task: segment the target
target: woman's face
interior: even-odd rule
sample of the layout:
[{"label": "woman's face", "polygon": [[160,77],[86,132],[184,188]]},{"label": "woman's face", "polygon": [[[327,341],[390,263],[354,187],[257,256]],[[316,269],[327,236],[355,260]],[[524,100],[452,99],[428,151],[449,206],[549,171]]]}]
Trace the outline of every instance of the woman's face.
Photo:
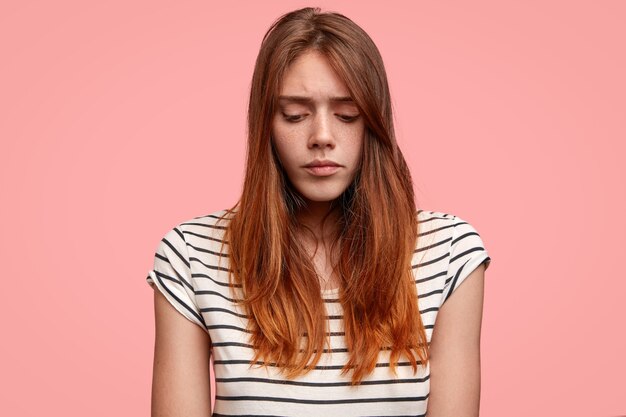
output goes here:
[{"label": "woman's face", "polygon": [[[316,51],[309,51],[301,56],[289,66],[282,81],[277,109],[272,122],[272,132],[273,142],[282,165],[290,181],[307,202],[328,202],[340,196],[352,181],[357,170],[361,157],[364,132],[364,122],[358,108],[349,96],[347,88],[330,66],[325,57]],[[306,165],[317,161],[338,165],[307,169]]]}]

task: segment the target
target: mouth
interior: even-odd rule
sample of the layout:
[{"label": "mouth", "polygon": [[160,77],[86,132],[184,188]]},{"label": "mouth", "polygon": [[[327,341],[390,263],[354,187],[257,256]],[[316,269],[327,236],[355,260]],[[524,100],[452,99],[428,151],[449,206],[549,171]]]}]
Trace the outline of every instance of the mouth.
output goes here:
[{"label": "mouth", "polygon": [[314,167],[333,166],[337,166],[337,167],[341,166],[340,164],[332,160],[326,159],[316,159],[303,166],[306,167]]},{"label": "mouth", "polygon": [[332,175],[338,171],[341,167],[338,165],[319,165],[315,166],[305,166],[304,168],[311,174],[315,176],[328,176]]},{"label": "mouth", "polygon": [[316,159],[303,166],[309,173],[315,176],[329,176],[333,174],[339,170],[342,166],[336,162],[332,160],[328,159]]}]

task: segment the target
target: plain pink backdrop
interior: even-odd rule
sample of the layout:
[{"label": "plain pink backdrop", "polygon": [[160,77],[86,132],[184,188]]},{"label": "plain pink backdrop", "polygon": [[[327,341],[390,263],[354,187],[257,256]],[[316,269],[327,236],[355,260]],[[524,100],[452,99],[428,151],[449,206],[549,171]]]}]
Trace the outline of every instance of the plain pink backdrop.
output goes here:
[{"label": "plain pink backdrop", "polygon": [[297,7],[316,6],[346,14],[369,33],[383,54],[392,92],[398,140],[412,169],[419,207],[458,215],[477,227],[493,260],[487,274],[482,340],[482,381],[481,416],[613,416],[626,413],[624,386],[626,367],[624,250],[626,102],[626,3],[622,1],[473,1],[417,2],[277,1],[260,6],[259,2],[159,1],[13,1],[0,4],[0,129],[2,300],[2,321],[0,413],[7,416],[149,415],[154,334],[152,292],[145,280],[158,243],[166,231],[181,221],[231,206],[240,193],[244,162],[247,95],[254,63],[263,34],[276,17]]}]

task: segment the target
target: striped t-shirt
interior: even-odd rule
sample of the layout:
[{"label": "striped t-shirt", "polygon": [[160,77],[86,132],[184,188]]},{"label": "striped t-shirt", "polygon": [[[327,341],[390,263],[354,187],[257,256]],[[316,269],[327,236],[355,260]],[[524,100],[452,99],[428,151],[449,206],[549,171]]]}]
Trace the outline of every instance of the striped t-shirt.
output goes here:
[{"label": "striped t-shirt", "polygon": [[[248,336],[245,311],[233,301],[242,296],[241,288],[230,288],[227,274],[228,256],[223,256],[218,268],[220,245],[227,219],[217,222],[223,210],[183,222],[167,232],[159,244],[147,280],[150,285],[159,289],[173,306],[188,319],[201,327],[210,335],[216,385],[216,399],[212,416],[292,416],[296,417],[342,416],[422,416],[426,413],[430,384],[430,363],[425,367],[418,364],[418,372],[414,374],[409,362],[400,360],[397,367],[397,377],[389,370],[389,350],[381,350],[375,370],[363,379],[360,386],[350,386],[350,373],[340,376],[341,370],[349,357],[345,348],[341,305],[338,301],[338,289],[323,291],[330,334],[331,350],[325,352],[315,368],[294,380],[288,380],[274,367],[249,366],[253,353]],[[419,238],[412,262],[417,288],[419,309],[429,343],[441,306],[477,266],[484,262],[487,267],[491,260],[477,231],[467,222],[456,216],[441,212],[418,210]],[[224,255],[228,254],[228,245],[224,244]]]}]

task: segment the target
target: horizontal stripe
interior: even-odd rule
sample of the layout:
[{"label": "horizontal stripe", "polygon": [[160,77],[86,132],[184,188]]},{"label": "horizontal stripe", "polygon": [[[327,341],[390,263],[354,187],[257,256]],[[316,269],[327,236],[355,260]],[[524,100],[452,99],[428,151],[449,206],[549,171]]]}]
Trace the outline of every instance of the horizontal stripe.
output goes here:
[{"label": "horizontal stripe", "polygon": [[[213,347],[241,347],[249,349],[253,349],[253,345],[245,343],[237,342],[217,342],[212,344]],[[327,349],[325,348],[321,351],[326,354],[331,353],[347,353],[350,351],[346,348],[337,348]],[[391,350],[391,347],[385,347],[380,349],[380,351],[387,351]],[[315,353],[318,351],[314,348],[313,351]],[[303,349],[299,349],[299,352],[303,352]]]},{"label": "horizontal stripe", "polygon": [[190,256],[190,261],[193,261],[201,264],[205,267],[212,270],[223,271],[228,272],[232,271],[228,268],[226,268],[218,265],[214,265],[207,263],[204,261],[194,256]]},{"label": "horizontal stripe", "polygon": [[428,266],[434,264],[435,264],[448,258],[449,254],[447,253],[445,254],[440,256],[436,258],[420,263],[413,265],[412,266],[413,269]]},{"label": "horizontal stripe", "polygon": [[206,327],[211,330],[224,329],[230,330],[234,330],[247,333],[252,333],[252,332],[246,329],[237,326],[231,325],[210,325]]},{"label": "horizontal stripe", "polygon": [[[216,382],[228,383],[245,382],[257,382],[270,384],[303,386],[322,387],[335,387],[342,386],[347,387],[351,386],[351,381],[319,382],[298,381],[285,379],[276,379],[247,377],[239,377],[237,378],[216,378]],[[367,380],[361,381],[361,385],[365,386],[376,385],[402,384],[407,383],[422,383],[430,379],[430,374],[422,378],[393,379],[377,380]]]},{"label": "horizontal stripe", "polygon": [[197,222],[186,222],[181,224],[189,227],[190,226],[197,226],[209,228],[214,229],[219,229],[224,230],[227,228],[224,226],[220,226],[212,224],[209,224]]},{"label": "horizontal stripe", "polygon": [[[218,343],[213,343],[212,346],[215,347],[241,347],[249,349],[253,349],[253,345],[244,343],[236,342],[222,342]],[[333,349],[323,349],[322,352],[325,353],[346,353],[349,351],[345,348],[335,348]],[[304,352],[301,348],[298,352]],[[313,353],[318,352],[314,348]]]},{"label": "horizontal stripe", "polygon": [[451,263],[455,261],[460,258],[462,258],[471,253],[478,251],[482,251],[485,249],[481,247],[474,247],[469,249],[468,249],[456,255],[452,258],[450,260]]},{"label": "horizontal stripe", "polygon": [[[211,307],[206,308],[202,308],[200,312],[223,312],[228,314],[246,319],[251,318],[248,315],[240,313],[235,312],[231,310],[225,308]],[[329,321],[336,320],[343,320],[343,315],[324,315],[325,319]],[[421,310],[420,309],[420,314],[424,314],[430,312],[434,312],[439,310],[439,307],[433,307]]]},{"label": "horizontal stripe", "polygon": [[422,284],[429,281],[434,280],[442,276],[446,276],[446,271],[444,270],[434,274],[421,278],[415,280],[416,285],[417,284]]},{"label": "horizontal stripe", "polygon": [[420,247],[413,252],[416,253],[422,252],[427,250],[431,250],[439,246],[444,245],[449,242],[452,238],[448,238],[426,246]]},{"label": "horizontal stripe", "polygon": [[424,298],[428,297],[432,295],[439,294],[443,292],[443,290],[441,290],[437,289],[439,290],[434,290],[424,294],[420,294],[419,293],[418,298]]},{"label": "horizontal stripe", "polygon": [[198,295],[215,295],[220,297],[228,301],[233,302],[240,302],[244,300],[239,299],[234,299],[226,296],[217,291],[207,290],[194,290],[195,294]]},{"label": "horizontal stripe", "polygon": [[218,281],[211,277],[205,274],[201,273],[193,273],[191,278],[203,279],[207,279],[211,281],[217,285],[224,287],[235,288],[242,288],[241,284],[231,284],[226,282],[222,282]]},{"label": "horizontal stripe", "polygon": [[[207,234],[198,233],[186,230],[182,232],[186,235],[193,236],[200,239],[212,241],[222,244],[220,243],[224,242],[220,239],[210,236],[205,235]],[[225,243],[226,247],[227,243]]]},{"label": "horizontal stripe", "polygon": [[[214,360],[214,365],[257,365],[275,367],[281,367],[274,362],[270,362],[266,363],[262,361],[256,361],[251,364],[251,360],[229,359],[227,360]],[[305,367],[305,369],[326,370],[340,370],[344,368],[345,363],[344,365],[317,365],[312,368],[309,366]],[[398,362],[395,366],[401,367],[412,366],[410,362]],[[385,367],[390,367],[390,363],[386,362],[387,363],[378,363],[374,366],[378,368]],[[416,363],[418,366],[422,364],[421,360],[416,360]],[[355,368],[353,366],[349,368]]]},{"label": "horizontal stripe", "polygon": [[189,243],[187,243],[187,246],[198,252],[217,257],[228,257],[228,255],[224,253],[220,252],[213,251],[209,249],[204,248],[192,245]]},{"label": "horizontal stripe", "polygon": [[206,308],[201,308],[202,313],[203,312],[222,312],[243,318],[249,318],[249,316],[245,314],[235,312],[225,308],[213,307],[208,307]]},{"label": "horizontal stripe", "polygon": [[420,233],[418,233],[418,242],[420,236],[424,236],[429,235],[435,233],[440,233],[441,231],[445,231],[445,230],[455,226],[453,224],[449,224],[444,226],[438,227],[436,227],[430,230]]},{"label": "horizontal stripe", "polygon": [[423,401],[427,399],[429,395],[423,396],[405,397],[357,398],[335,399],[318,400],[301,398],[274,397],[266,396],[228,396],[216,395],[216,400],[229,401],[262,401],[281,402],[307,404],[344,404],[363,403],[386,402],[403,402],[410,401],[412,402]]},{"label": "horizontal stripe", "polygon": [[[422,298],[426,298],[431,296],[434,295],[439,294],[443,292],[442,288],[441,290],[434,290],[424,294],[418,294],[418,299]],[[340,300],[337,298],[325,298],[322,300],[326,303],[333,304],[340,304]]]},{"label": "horizontal stripe", "polygon": [[[223,329],[239,331],[239,332],[252,333],[251,331],[237,326],[231,325],[219,324],[221,325],[211,325],[206,327],[209,329]],[[324,335],[333,337],[338,336],[345,336],[345,332],[325,332]],[[302,336],[304,337],[308,337],[308,336],[307,332],[303,332]]]}]

